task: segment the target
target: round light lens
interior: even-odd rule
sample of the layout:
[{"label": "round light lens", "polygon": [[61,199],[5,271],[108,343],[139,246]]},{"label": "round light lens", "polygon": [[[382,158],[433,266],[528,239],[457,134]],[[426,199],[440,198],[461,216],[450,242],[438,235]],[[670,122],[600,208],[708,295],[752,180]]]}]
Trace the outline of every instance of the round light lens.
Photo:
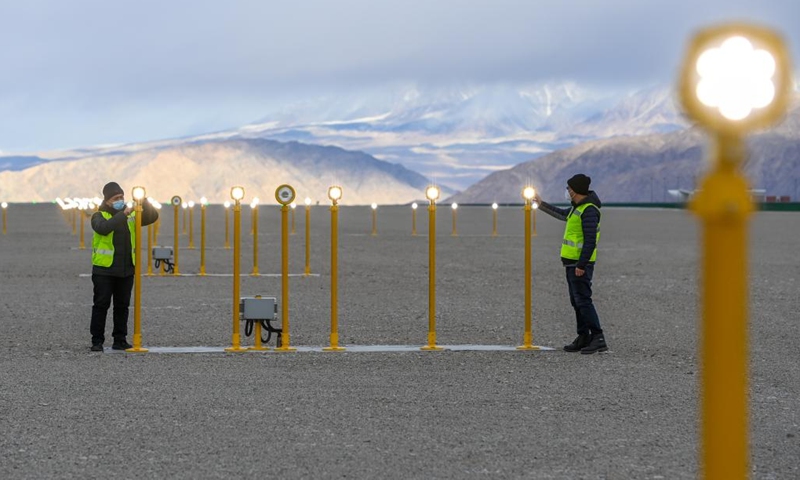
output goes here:
[{"label": "round light lens", "polygon": [[435,201],[439,198],[440,192],[439,188],[435,186],[428,186],[425,193],[427,199],[431,201]]},{"label": "round light lens", "polygon": [[240,201],[244,198],[245,192],[243,187],[236,186],[231,189],[231,198],[234,200]]}]

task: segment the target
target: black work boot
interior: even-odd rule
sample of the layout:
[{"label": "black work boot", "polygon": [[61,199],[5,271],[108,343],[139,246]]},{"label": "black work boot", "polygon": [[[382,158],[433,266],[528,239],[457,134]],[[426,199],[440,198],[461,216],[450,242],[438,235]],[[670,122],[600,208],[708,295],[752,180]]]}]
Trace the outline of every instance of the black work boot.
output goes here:
[{"label": "black work boot", "polygon": [[130,344],[123,338],[124,339],[119,339],[114,341],[112,348],[114,350],[126,350],[131,348],[134,347]]},{"label": "black work boot", "polygon": [[581,354],[592,354],[596,352],[604,352],[608,350],[608,348],[602,332],[598,334],[594,334],[591,336],[591,340],[587,346],[581,349]]},{"label": "black work boot", "polygon": [[102,352],[103,350],[103,344],[101,343],[95,343],[91,346],[90,351],[95,352]]},{"label": "black work boot", "polygon": [[572,343],[564,346],[563,349],[568,352],[577,352],[579,351],[588,345],[591,339],[591,334],[584,334],[582,335],[578,335]]}]

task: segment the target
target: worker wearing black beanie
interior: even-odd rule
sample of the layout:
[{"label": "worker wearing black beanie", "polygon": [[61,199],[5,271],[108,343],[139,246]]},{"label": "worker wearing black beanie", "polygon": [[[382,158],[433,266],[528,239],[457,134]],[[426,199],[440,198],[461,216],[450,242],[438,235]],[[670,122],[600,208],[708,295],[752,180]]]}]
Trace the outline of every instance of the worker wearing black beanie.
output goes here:
[{"label": "worker wearing black beanie", "polygon": [[563,347],[565,351],[589,354],[608,350],[603,331],[595,308],[592,301],[592,292],[591,288],[600,230],[600,209],[602,204],[594,191],[590,190],[591,178],[579,173],[568,179],[565,195],[571,202],[571,208],[561,209],[541,200],[537,195],[535,200],[539,205],[539,209],[551,216],[567,223],[561,247],[561,259],[565,267],[571,305],[575,311],[578,337],[570,344]]}]

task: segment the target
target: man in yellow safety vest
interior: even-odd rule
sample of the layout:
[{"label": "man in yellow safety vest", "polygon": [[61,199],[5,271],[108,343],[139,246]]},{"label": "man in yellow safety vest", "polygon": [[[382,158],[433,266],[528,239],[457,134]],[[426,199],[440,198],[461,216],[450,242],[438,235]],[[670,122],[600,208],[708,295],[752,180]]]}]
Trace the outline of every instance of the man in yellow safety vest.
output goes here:
[{"label": "man in yellow safety vest", "polygon": [[539,204],[538,208],[554,218],[567,222],[561,248],[561,260],[565,267],[571,305],[575,311],[578,335],[572,343],[563,347],[566,352],[580,352],[584,355],[607,351],[608,347],[596,310],[592,301],[592,280],[600,232],[601,202],[595,192],[590,189],[591,178],[583,174],[576,174],[568,180],[565,195],[571,202],[571,208],[561,209],[541,200],[537,195],[535,199]]},{"label": "man in yellow safety vest", "polygon": [[[139,259],[135,259],[135,211],[124,203],[124,190],[115,182],[110,182],[103,187],[103,202],[92,216],[91,225],[94,232],[92,244],[92,259],[93,303],[90,327],[92,343],[91,351],[102,352],[107,313],[113,299],[114,308],[113,313],[112,349],[123,350],[133,347],[126,341],[129,305],[134,281],[134,265]],[[142,225],[153,224],[158,218],[158,211],[147,201],[143,202]]]}]

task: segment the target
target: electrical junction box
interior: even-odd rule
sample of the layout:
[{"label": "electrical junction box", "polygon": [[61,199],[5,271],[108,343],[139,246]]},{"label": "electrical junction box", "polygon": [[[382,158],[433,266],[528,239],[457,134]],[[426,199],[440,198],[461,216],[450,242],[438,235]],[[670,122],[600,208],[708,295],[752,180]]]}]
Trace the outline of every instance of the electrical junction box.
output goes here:
[{"label": "electrical junction box", "polygon": [[152,248],[152,253],[154,260],[170,260],[172,257],[173,251],[171,247],[163,247],[157,246]]},{"label": "electrical junction box", "polygon": [[255,297],[242,297],[240,300],[240,312],[242,320],[274,320],[277,316],[277,299],[274,297],[253,296]]}]

